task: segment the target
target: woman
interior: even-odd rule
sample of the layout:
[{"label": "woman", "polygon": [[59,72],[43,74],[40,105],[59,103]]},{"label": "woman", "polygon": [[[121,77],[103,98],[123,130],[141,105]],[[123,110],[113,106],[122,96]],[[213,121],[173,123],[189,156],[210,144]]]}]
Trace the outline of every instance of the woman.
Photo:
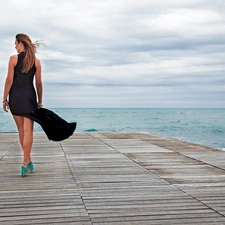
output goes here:
[{"label": "woman", "polygon": [[[9,108],[10,109],[18,129],[20,143],[23,150],[23,163],[21,167],[21,177],[28,175],[28,171],[34,171],[34,165],[31,159],[31,150],[33,142],[33,126],[34,122],[30,116],[38,107],[42,107],[42,89],[41,68],[41,64],[39,60],[35,57],[36,49],[39,45],[38,42],[32,43],[31,39],[25,34],[20,33],[16,35],[15,43],[15,47],[18,53],[17,55],[12,55],[9,60],[8,67],[8,71],[5,83],[3,99],[3,108],[7,113]],[[33,83],[34,76],[35,77],[36,91],[35,91]]]}]

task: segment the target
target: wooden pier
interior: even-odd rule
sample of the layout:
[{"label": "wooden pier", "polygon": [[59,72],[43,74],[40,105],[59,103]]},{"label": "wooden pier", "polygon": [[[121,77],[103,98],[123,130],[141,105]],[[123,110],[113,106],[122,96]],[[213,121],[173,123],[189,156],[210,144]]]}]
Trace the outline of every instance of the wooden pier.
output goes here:
[{"label": "wooden pier", "polygon": [[32,153],[36,171],[23,179],[20,175],[20,166],[22,162],[22,153],[19,143],[17,133],[0,133],[0,225],[6,225],[66,224],[81,225],[180,225],[221,225],[225,224],[225,152],[218,150],[170,138],[147,133],[133,133],[76,133],[68,139],[62,142],[56,142],[48,141],[44,133],[35,133]]}]

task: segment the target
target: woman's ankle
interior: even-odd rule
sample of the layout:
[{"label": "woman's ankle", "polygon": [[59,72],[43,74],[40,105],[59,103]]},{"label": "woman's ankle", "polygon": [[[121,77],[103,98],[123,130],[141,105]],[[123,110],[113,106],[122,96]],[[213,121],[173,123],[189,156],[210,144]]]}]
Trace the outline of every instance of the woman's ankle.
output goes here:
[{"label": "woman's ankle", "polygon": [[23,162],[22,165],[23,167],[27,166],[28,163],[27,162]]}]

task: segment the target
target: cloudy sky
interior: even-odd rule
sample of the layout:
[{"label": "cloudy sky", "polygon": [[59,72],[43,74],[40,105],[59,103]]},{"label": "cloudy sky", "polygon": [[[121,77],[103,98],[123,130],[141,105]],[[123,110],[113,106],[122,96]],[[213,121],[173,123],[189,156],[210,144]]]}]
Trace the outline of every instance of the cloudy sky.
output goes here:
[{"label": "cloudy sky", "polygon": [[14,46],[15,35],[22,32],[28,34],[32,40],[43,40],[44,44],[38,50],[37,56],[41,61],[43,70],[44,102],[44,107],[72,107],[76,108],[105,107],[142,107],[147,108],[176,107],[225,107],[225,0],[175,0],[171,1],[165,0],[69,0],[62,1],[56,0],[41,1],[31,0],[8,0],[1,3],[0,62],[0,85],[3,90],[9,56],[16,53]]}]

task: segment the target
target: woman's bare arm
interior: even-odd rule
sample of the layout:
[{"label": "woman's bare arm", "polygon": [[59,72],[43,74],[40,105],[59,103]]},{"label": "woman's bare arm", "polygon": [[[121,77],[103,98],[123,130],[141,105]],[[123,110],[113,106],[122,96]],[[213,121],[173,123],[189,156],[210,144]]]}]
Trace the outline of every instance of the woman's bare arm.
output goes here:
[{"label": "woman's bare arm", "polygon": [[38,106],[40,106],[41,108],[42,104],[42,99],[43,89],[42,84],[41,69],[41,65],[40,61],[36,58],[35,63],[36,69],[35,78],[36,82],[36,86],[38,101]]},{"label": "woman's bare arm", "polygon": [[3,98],[3,107],[4,111],[8,112],[8,100],[7,102],[8,95],[12,85],[14,76],[14,67],[15,67],[17,63],[18,57],[17,55],[12,55],[9,60],[8,66],[8,70],[7,75],[5,82]]}]

